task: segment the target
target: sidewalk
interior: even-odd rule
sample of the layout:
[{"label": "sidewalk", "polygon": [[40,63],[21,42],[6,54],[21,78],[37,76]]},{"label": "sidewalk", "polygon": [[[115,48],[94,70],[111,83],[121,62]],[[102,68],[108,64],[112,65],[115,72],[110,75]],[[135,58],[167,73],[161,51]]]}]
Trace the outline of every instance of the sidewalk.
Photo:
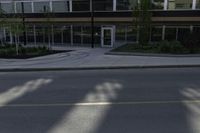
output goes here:
[{"label": "sidewalk", "polygon": [[106,55],[104,54],[110,50],[111,49],[101,48],[95,48],[93,49],[89,48],[57,47],[53,48],[56,49],[63,49],[74,50],[74,51],[66,53],[62,53],[46,56],[29,59],[0,59],[0,71],[18,71],[23,70],[21,71],[32,70],[65,70],[70,69],[68,70],[75,69],[106,69],[111,68],[109,69],[120,68],[143,68],[166,67],[200,67],[200,57],[164,57],[142,56],[135,56],[113,55]]}]

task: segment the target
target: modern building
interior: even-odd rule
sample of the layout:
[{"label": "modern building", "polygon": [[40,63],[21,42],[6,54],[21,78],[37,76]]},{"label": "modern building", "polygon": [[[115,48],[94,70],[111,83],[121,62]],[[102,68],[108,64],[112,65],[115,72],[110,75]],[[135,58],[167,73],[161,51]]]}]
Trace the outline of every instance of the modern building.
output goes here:
[{"label": "modern building", "polygon": [[[0,6],[3,12],[7,15],[7,19],[11,19],[11,21],[22,21],[23,17],[26,29],[25,36],[26,43],[37,45],[46,44],[50,41],[52,45],[75,46],[91,46],[91,16],[94,16],[94,41],[96,47],[114,47],[120,44],[131,42],[137,42],[138,38],[138,34],[136,30],[134,30],[133,12],[133,8],[138,0],[0,0]],[[184,36],[195,30],[200,32],[200,0],[152,0],[152,25],[150,41],[154,42],[162,40],[182,40]],[[10,30],[9,26],[2,28],[2,38],[8,43],[12,43],[15,41],[14,36]],[[20,42],[24,41],[23,33],[18,36]],[[22,16],[22,18],[17,18],[13,19],[13,15],[16,14]],[[49,38],[48,33],[50,33],[50,40]]]}]

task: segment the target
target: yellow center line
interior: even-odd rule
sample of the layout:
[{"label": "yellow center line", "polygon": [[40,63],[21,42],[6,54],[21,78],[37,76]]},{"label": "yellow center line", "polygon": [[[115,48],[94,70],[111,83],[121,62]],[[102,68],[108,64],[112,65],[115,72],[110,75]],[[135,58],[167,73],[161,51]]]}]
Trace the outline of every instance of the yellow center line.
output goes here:
[{"label": "yellow center line", "polygon": [[64,106],[62,107],[69,106],[99,106],[116,105],[140,105],[157,104],[179,104],[188,103],[192,104],[193,103],[200,103],[200,100],[175,100],[171,101],[137,101],[121,102],[96,102],[80,103],[82,102],[78,103],[60,103],[44,104],[14,104],[0,105],[0,107],[60,107]]}]

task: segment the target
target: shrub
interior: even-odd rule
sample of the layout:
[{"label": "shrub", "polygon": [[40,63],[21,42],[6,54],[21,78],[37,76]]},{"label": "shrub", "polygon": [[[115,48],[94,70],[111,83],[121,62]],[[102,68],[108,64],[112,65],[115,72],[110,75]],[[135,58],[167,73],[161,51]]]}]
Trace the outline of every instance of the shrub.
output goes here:
[{"label": "shrub", "polygon": [[176,54],[187,53],[187,51],[185,47],[178,41],[169,41],[171,42],[167,41],[162,41],[158,46],[158,51],[161,53],[171,53]]},{"label": "shrub", "polygon": [[11,47],[9,48],[8,48],[4,51],[6,51],[6,55],[15,55],[16,53],[16,49]]},{"label": "shrub", "polygon": [[174,41],[170,42],[170,53],[178,54],[185,53],[187,52],[185,47],[178,41]]},{"label": "shrub", "polygon": [[199,33],[198,32],[194,32],[192,33],[187,37],[185,37],[184,41],[183,39],[183,44],[190,52],[191,53],[195,53],[199,51],[200,47],[200,42]]},{"label": "shrub", "polygon": [[169,42],[167,41],[161,41],[158,45],[158,51],[161,53],[169,53],[171,48]]}]

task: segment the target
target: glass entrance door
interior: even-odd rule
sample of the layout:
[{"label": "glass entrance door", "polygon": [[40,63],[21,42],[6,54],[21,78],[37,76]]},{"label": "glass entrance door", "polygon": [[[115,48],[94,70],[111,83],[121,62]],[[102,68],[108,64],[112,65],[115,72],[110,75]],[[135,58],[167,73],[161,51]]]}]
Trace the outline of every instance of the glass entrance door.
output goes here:
[{"label": "glass entrance door", "polygon": [[102,28],[101,39],[101,43],[102,47],[113,47],[114,41],[114,32],[113,27],[104,27]]}]

